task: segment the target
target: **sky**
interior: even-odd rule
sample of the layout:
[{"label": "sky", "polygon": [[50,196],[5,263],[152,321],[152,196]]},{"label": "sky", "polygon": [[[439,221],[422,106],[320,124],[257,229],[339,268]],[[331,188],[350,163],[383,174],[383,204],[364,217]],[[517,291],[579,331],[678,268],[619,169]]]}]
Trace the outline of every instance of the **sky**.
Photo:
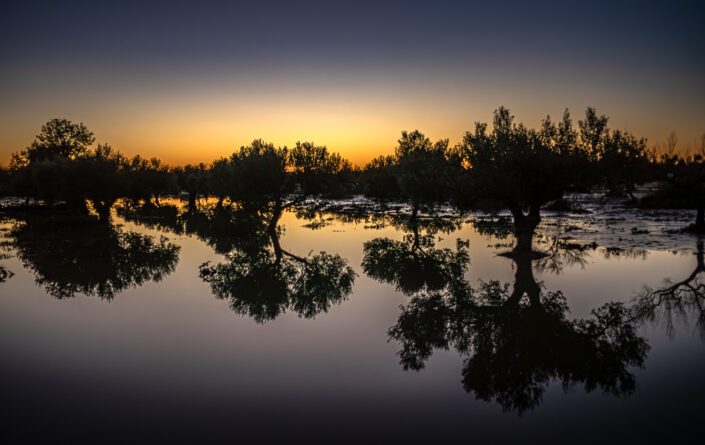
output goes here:
[{"label": "sky", "polygon": [[207,162],[227,155],[257,138],[289,147],[299,141],[314,141],[362,166],[376,155],[392,153],[402,130],[420,130],[433,139],[448,138],[454,144],[478,121],[491,121],[493,110],[504,104],[526,125],[535,127],[546,114],[558,119],[568,107],[577,122],[589,105],[610,117],[610,126],[648,138],[650,147],[660,143],[674,130],[683,149],[695,145],[705,132],[705,3],[669,1],[453,2],[439,1],[195,2],[14,2],[0,8],[0,165],[9,163],[10,155],[30,144],[44,122],[57,116],[88,125],[100,143],[108,143],[126,155],[156,156],[171,164]]}]

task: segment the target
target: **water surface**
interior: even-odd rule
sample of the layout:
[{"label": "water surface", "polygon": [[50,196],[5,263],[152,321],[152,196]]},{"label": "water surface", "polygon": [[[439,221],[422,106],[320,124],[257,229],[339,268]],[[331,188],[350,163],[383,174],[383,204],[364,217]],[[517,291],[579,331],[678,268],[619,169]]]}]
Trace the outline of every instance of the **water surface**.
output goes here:
[{"label": "water surface", "polygon": [[[698,319],[703,297],[681,306],[662,298],[647,317],[625,316],[622,324],[634,327],[633,337],[619,343],[610,330],[602,340],[587,334],[583,323],[597,320],[594,310],[616,302],[635,312],[635,298],[697,274],[687,285],[702,286],[704,278],[698,269],[698,238],[666,234],[654,228],[669,222],[654,215],[583,226],[579,215],[545,218],[536,245],[554,255],[524,264],[499,255],[512,240],[465,219],[443,224],[404,222],[404,218],[342,218],[327,214],[308,220],[286,211],[277,222],[280,255],[262,221],[246,222],[236,215],[223,225],[208,218],[181,220],[124,214],[107,227],[58,227],[55,222],[7,215],[2,220],[4,282],[0,283],[0,340],[3,434],[20,442],[32,439],[118,441],[181,440],[350,442],[543,439],[555,442],[671,439],[693,437],[699,428],[700,397],[704,396],[705,345]],[[558,223],[582,227],[572,240],[555,241]],[[514,306],[504,303],[522,286],[522,300]],[[628,227],[616,235],[615,227]]]}]

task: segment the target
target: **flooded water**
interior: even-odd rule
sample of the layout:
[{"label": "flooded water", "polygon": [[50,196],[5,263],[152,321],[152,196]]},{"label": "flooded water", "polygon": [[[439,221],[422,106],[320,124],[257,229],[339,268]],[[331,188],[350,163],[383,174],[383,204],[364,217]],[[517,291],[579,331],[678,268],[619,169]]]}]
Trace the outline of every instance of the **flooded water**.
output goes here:
[{"label": "flooded water", "polygon": [[[121,211],[110,226],[68,222],[54,217],[5,215],[2,220],[3,278],[0,288],[0,376],[3,435],[24,443],[38,439],[112,441],[235,441],[343,443],[542,440],[551,442],[642,441],[696,438],[703,412],[700,399],[705,396],[704,283],[702,241],[694,236],[665,233],[661,226],[681,223],[658,215],[589,218],[578,214],[544,217],[535,246],[551,255],[533,261],[502,256],[512,241],[496,218],[409,222],[400,217],[373,218],[320,215],[310,221],[291,211],[265,221],[231,213],[221,220],[211,215],[186,215]],[[555,237],[574,232],[570,240]]]}]

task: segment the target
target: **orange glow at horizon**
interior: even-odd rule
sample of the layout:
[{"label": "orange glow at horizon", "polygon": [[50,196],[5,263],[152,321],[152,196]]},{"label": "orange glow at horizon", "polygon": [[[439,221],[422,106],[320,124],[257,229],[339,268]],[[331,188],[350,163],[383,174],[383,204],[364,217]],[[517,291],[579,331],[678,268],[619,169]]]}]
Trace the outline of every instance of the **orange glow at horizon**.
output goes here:
[{"label": "orange glow at horizon", "polygon": [[526,126],[537,128],[548,113],[557,121],[568,107],[576,125],[588,105],[609,117],[609,127],[647,138],[650,149],[663,142],[675,130],[681,152],[698,147],[705,130],[705,92],[700,5],[645,5],[637,9],[608,2],[610,14],[598,14],[594,4],[556,6],[551,2],[516,8],[501,4],[464,2],[441,7],[426,1],[400,6],[386,1],[373,4],[326,2],[314,7],[285,2],[275,7],[254,2],[226,2],[220,7],[186,4],[168,8],[116,3],[82,6],[53,2],[42,7],[26,2],[15,2],[7,10],[0,43],[0,165],[7,165],[12,153],[26,148],[48,119],[61,118],[83,123],[96,135],[96,142],[107,143],[127,156],[157,157],[170,164],[209,163],[258,138],[284,147],[304,140],[327,146],[360,167],[378,155],[392,153],[402,130],[419,130],[435,141],[445,137],[454,145],[478,121],[491,123],[493,110],[504,105]]},{"label": "orange glow at horizon", "polygon": [[[30,107],[23,113],[0,113],[0,165],[7,165],[13,152],[20,151],[30,144],[44,122],[54,117],[64,117],[74,122],[84,122],[95,134],[97,143],[107,143],[127,156],[157,157],[174,166],[202,162],[207,164],[221,157],[227,157],[242,146],[260,138],[279,146],[292,146],[298,141],[312,141],[342,155],[360,168],[375,157],[392,153],[402,130],[420,130],[433,140],[449,138],[451,144],[460,141],[465,132],[473,129],[476,121],[491,122],[493,110],[500,104],[506,104],[519,121],[536,128],[547,113],[556,121],[567,106],[558,95],[542,94],[538,103],[526,99],[512,106],[512,90],[502,95],[478,94],[468,89],[452,89],[448,87],[427,88],[408,86],[400,91],[377,89],[370,91],[309,90],[295,94],[287,91],[255,91],[248,94],[218,94],[189,91],[171,97],[165,93],[115,100],[108,110],[98,106],[109,99],[65,105],[61,97],[55,97],[42,106]],[[636,104],[625,105],[616,98],[597,105],[597,112],[609,115],[612,129],[627,129],[639,137],[647,137],[650,148],[664,141],[673,129],[677,132],[680,151],[697,146],[705,130],[696,113],[690,113],[686,119],[666,120],[667,108],[660,112],[646,109],[635,110]],[[575,127],[586,107],[583,98],[573,98],[569,104]]]}]

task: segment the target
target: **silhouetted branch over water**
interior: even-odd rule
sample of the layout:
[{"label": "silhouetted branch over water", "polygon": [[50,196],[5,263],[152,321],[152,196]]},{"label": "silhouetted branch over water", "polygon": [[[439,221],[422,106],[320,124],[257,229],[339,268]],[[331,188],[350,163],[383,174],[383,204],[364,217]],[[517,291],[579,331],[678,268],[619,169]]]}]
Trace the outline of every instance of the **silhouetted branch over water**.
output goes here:
[{"label": "silhouetted branch over water", "polygon": [[705,340],[705,250],[703,238],[698,238],[696,243],[695,266],[691,273],[683,279],[679,281],[666,280],[663,286],[659,288],[645,287],[635,300],[632,307],[633,319],[640,321],[663,321],[669,334],[673,334],[674,324],[674,317],[680,317],[686,320],[692,316],[700,333]]}]

